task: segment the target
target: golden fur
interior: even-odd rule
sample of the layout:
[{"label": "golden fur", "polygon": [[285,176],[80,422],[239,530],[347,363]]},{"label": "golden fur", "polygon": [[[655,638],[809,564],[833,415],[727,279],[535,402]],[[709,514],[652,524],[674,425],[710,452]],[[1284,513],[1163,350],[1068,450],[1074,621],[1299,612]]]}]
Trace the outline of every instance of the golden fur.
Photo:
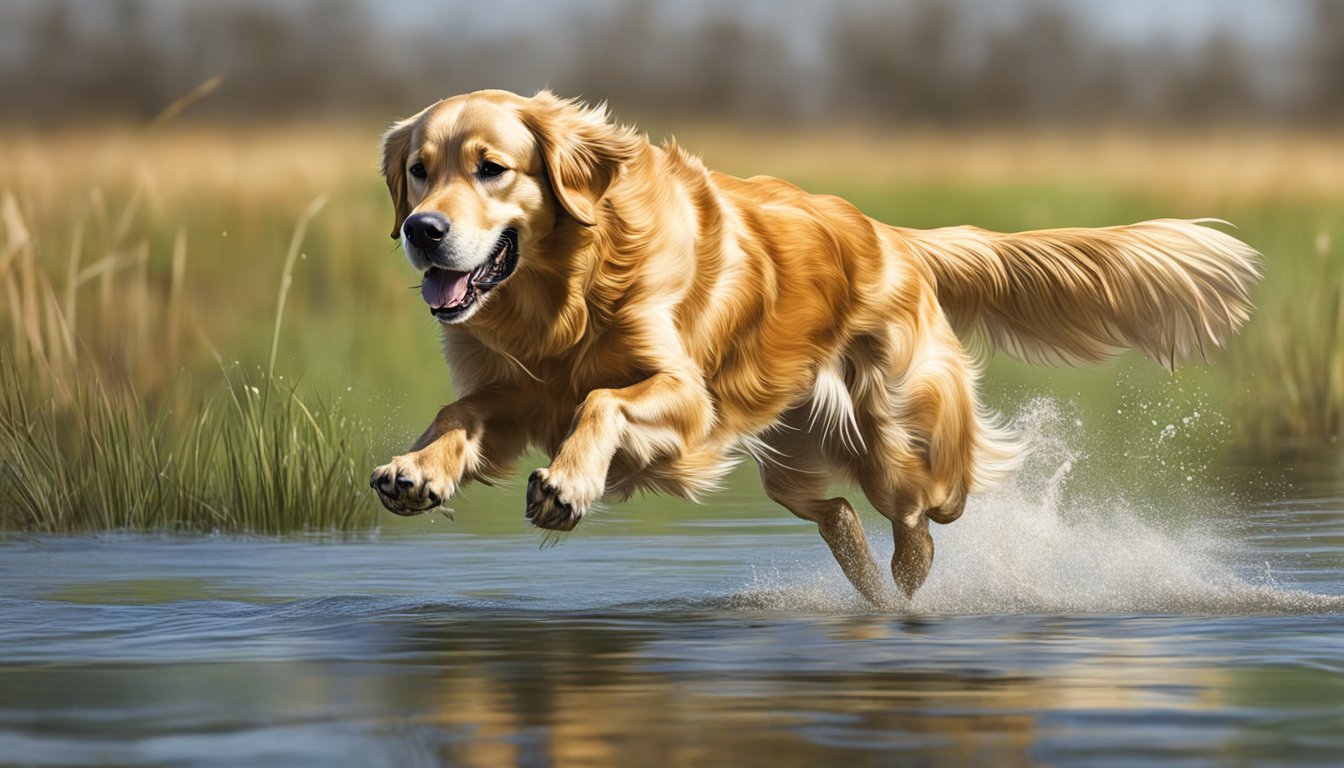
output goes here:
[{"label": "golden fur", "polygon": [[[405,515],[432,509],[468,480],[505,477],[528,445],[544,449],[552,461],[529,479],[526,516],[539,528],[570,531],[601,496],[649,489],[694,498],[711,489],[745,452],[758,461],[766,494],[798,516],[815,522],[848,577],[869,600],[885,602],[887,591],[852,506],[824,492],[836,481],[854,482],[894,527],[893,578],[907,595],[924,582],[934,553],[927,522],[950,523],[960,515],[967,495],[1010,472],[1018,446],[977,403],[974,363],[958,333],[1034,362],[1091,363],[1133,346],[1167,366],[1221,344],[1249,316],[1248,286],[1257,279],[1257,253],[1231,236],[1191,221],[1161,220],[1121,227],[998,234],[967,227],[917,231],[877,223],[838,197],[813,195],[774,177],[741,179],[714,172],[671,142],[658,148],[596,109],[543,92],[531,98],[486,90],[448,99],[392,126],[384,140],[384,171],[396,209],[395,238],[410,214],[437,211],[452,221],[453,252],[483,263],[505,227],[517,228],[517,271],[478,301],[464,320],[441,326],[459,400],[443,408],[409,452],[376,469],[371,480],[386,508]],[[507,169],[497,179],[480,177],[485,159]],[[413,265],[427,271],[430,261],[408,245]]]}]

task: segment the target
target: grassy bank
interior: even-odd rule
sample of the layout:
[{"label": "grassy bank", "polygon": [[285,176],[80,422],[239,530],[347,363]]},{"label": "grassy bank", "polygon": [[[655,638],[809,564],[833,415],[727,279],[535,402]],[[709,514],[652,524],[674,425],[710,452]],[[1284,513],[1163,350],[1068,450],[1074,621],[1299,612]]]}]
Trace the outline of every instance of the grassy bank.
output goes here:
[{"label": "grassy bank", "polygon": [[[87,266],[80,233],[101,222],[71,219],[75,233],[63,284],[43,258],[43,242],[32,234],[13,196],[4,197],[0,209],[7,231],[3,276],[9,311],[9,337],[0,344],[0,529],[51,532],[136,529],[273,533],[371,528],[374,519],[366,490],[370,458],[367,431],[341,413],[341,404],[306,394],[274,369],[292,274],[308,227],[325,199],[318,197],[300,216],[276,283],[271,352],[265,367],[224,362],[202,334],[195,345],[183,336],[189,325],[185,237],[175,236],[166,283],[151,275],[147,241],[124,245],[138,198],[128,199],[107,251],[96,251]],[[215,365],[193,371],[187,363],[208,349]]]},{"label": "grassy bank", "polygon": [[[138,527],[271,531],[366,526],[376,519],[365,484],[370,465],[403,447],[452,393],[432,322],[410,288],[417,279],[387,236],[392,213],[376,169],[378,124],[229,130],[181,127],[157,131],[0,132],[0,342],[4,348],[0,410],[0,526],[44,530]],[[1052,137],[1004,134],[882,136],[856,133],[751,135],[691,125],[676,133],[713,166],[741,174],[770,173],[849,198],[876,218],[915,227],[970,223],[1007,230],[1067,225],[1108,225],[1157,216],[1218,216],[1237,223],[1237,234],[1266,253],[1267,280],[1255,291],[1259,309],[1247,329],[1209,365],[1171,375],[1133,360],[1089,372],[1032,369],[996,359],[985,378],[987,398],[1006,410],[1040,392],[1076,403],[1103,443],[1119,445],[1167,425],[1139,406],[1182,397],[1219,417],[1200,421],[1198,439],[1264,455],[1330,446],[1340,432],[1344,401],[1344,143],[1333,137],[1258,135],[1203,137],[1113,135]],[[308,208],[320,197],[326,205],[316,216]]]},{"label": "grassy bank", "polygon": [[295,390],[262,375],[251,379],[237,374],[206,397],[169,398],[155,406],[143,406],[129,385],[96,379],[74,382],[62,398],[32,398],[12,356],[0,363],[0,462],[0,529],[51,532],[145,529],[204,532],[243,532],[344,531],[372,527],[374,520],[365,494],[369,461],[366,435],[332,408],[304,402]]}]

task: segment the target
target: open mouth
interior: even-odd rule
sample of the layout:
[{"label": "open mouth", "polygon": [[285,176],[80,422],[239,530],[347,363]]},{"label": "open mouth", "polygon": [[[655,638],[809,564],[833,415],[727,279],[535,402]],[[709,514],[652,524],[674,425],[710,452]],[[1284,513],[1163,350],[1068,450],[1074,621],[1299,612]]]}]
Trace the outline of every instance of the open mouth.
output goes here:
[{"label": "open mouth", "polygon": [[518,257],[517,229],[506,229],[497,243],[492,257],[470,272],[453,271],[431,266],[424,274],[421,288],[423,297],[435,318],[443,322],[451,322],[461,317],[486,293],[507,279],[517,267]]}]

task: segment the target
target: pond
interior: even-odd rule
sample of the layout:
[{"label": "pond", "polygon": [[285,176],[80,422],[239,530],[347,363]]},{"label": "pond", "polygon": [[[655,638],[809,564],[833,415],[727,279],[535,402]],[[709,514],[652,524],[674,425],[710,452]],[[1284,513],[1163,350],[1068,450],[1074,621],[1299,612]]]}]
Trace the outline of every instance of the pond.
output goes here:
[{"label": "pond", "polygon": [[[1265,481],[1266,470],[1206,469],[1188,488],[1107,486],[1056,424],[1017,479],[975,498],[960,522],[934,530],[938,554],[926,587],[900,612],[873,612],[853,594],[813,528],[772,507],[744,475],[701,507],[636,500],[603,511],[554,547],[523,527],[520,487],[469,494],[456,512],[353,537],[238,538],[116,534],[85,537],[11,537],[0,542],[0,763],[31,765],[378,765],[913,764],[1333,763],[1344,750],[1344,499],[1333,474]],[[891,549],[885,523],[867,510],[864,521],[880,558]]]}]

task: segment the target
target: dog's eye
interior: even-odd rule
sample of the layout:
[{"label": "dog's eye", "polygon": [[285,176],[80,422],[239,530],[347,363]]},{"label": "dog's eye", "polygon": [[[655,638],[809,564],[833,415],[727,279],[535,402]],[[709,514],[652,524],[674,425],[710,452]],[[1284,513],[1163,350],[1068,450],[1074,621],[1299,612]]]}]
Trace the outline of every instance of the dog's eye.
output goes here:
[{"label": "dog's eye", "polygon": [[491,161],[482,161],[478,168],[477,174],[480,178],[487,179],[497,177],[505,172],[507,168]]},{"label": "dog's eye", "polygon": [[424,179],[427,175],[427,171],[422,163],[417,163],[412,165],[409,171],[412,176],[418,179]]}]

